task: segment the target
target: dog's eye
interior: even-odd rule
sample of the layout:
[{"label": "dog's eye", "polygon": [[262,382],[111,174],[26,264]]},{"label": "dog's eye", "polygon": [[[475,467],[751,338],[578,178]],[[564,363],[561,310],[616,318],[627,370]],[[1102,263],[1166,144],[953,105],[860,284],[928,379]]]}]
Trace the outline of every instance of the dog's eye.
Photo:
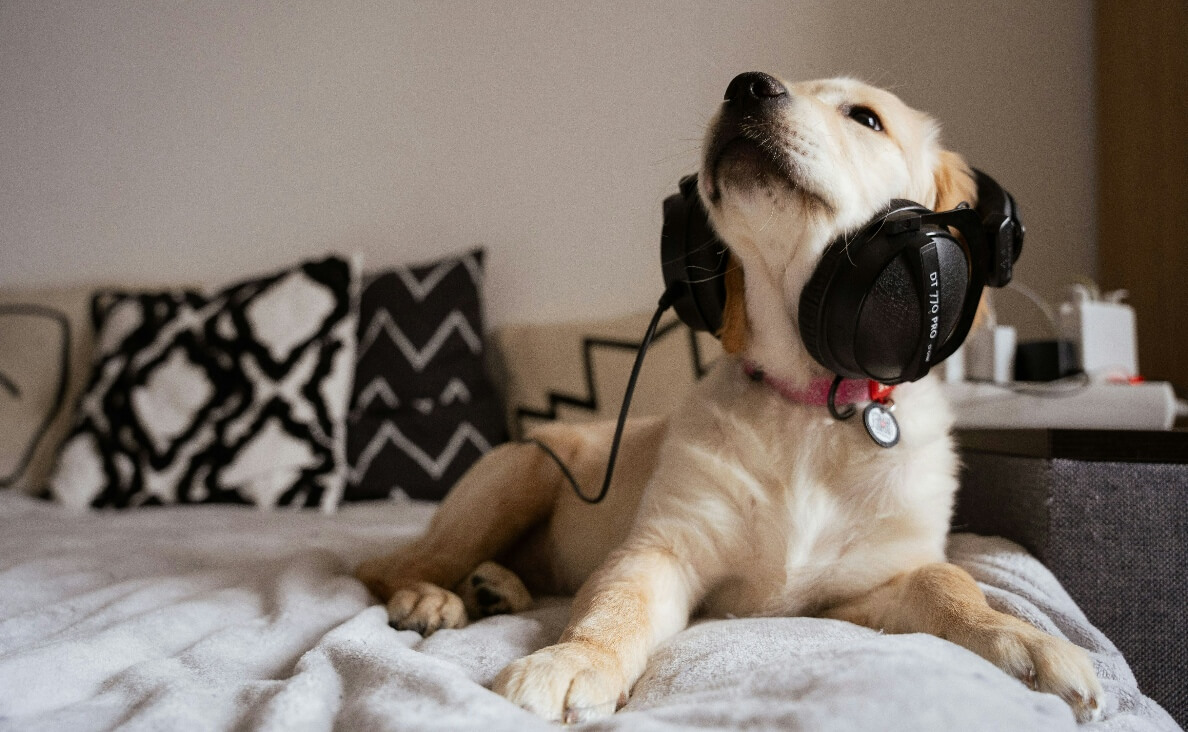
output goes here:
[{"label": "dog's eye", "polygon": [[847,113],[848,117],[853,120],[877,132],[883,131],[883,127],[880,119],[874,111],[866,107],[858,106],[850,108]]}]

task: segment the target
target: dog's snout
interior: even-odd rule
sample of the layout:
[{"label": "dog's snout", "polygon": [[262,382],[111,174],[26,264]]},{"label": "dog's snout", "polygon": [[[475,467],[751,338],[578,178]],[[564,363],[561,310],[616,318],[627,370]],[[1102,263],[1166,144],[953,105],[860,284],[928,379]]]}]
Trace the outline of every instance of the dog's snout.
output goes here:
[{"label": "dog's snout", "polygon": [[775,78],[765,73],[759,72],[746,72],[735,77],[729,84],[724,97],[725,102],[729,104],[744,107],[769,103],[775,103],[786,100],[788,95],[786,88]]}]

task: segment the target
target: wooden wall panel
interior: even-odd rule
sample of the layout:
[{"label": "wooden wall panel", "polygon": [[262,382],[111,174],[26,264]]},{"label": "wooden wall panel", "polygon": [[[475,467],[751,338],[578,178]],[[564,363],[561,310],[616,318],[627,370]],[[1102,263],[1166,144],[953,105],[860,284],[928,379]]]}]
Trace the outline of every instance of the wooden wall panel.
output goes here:
[{"label": "wooden wall panel", "polygon": [[1137,316],[1140,368],[1146,378],[1172,381],[1181,395],[1188,394],[1188,0],[1098,0],[1096,7],[1099,278],[1104,289],[1128,288]]}]

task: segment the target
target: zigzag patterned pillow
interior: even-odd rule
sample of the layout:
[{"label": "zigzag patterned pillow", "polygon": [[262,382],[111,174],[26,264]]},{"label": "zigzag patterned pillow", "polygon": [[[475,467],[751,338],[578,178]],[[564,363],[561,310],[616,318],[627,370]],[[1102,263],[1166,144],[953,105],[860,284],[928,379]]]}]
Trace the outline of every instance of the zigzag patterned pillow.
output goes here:
[{"label": "zigzag patterned pillow", "polygon": [[141,293],[99,293],[92,302],[97,349],[89,385],[79,404],[74,431],[62,447],[50,485],[53,498],[73,506],[122,507],[161,503],[248,502],[265,507],[281,504],[316,505],[332,510],[342,495],[345,470],[345,418],[353,372],[357,318],[357,277],[353,263],[331,256],[268,276],[241,282],[212,295],[188,290]]},{"label": "zigzag patterned pillow", "polygon": [[441,499],[468,467],[492,446],[506,439],[500,403],[486,372],[482,309],[483,251],[477,250],[418,266],[401,266],[368,278],[361,297],[356,376],[348,434],[348,459],[351,467],[346,495],[347,500],[385,498],[402,493],[417,499]]},{"label": "zigzag patterned pillow", "polygon": [[[497,330],[493,338],[503,381],[508,423],[514,438],[520,439],[535,426],[552,421],[574,423],[617,419],[635,356],[652,315],[651,311],[622,317],[561,323],[508,325]],[[691,331],[670,311],[662,320],[642,368],[630,411],[632,417],[669,414],[721,353],[720,343],[708,333]]]}]

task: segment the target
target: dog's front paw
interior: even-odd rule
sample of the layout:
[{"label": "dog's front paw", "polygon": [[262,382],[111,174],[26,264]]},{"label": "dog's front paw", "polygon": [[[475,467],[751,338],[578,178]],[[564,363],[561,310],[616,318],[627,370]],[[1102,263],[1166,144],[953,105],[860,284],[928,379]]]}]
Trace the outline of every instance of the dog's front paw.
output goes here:
[{"label": "dog's front paw", "polygon": [[1044,633],[1021,622],[1022,627],[1011,625],[996,630],[989,635],[983,655],[1008,673],[1020,679],[1033,689],[1059,696],[1070,706],[1079,722],[1097,721],[1101,716],[1104,700],[1104,693],[1088,655],[1084,650],[1067,641]]},{"label": "dog's front paw", "polygon": [[611,654],[587,643],[568,642],[545,648],[510,664],[501,671],[493,685],[493,690],[520,706],[546,719],[570,724],[609,715],[626,702],[628,689],[620,664]]},{"label": "dog's front paw", "polygon": [[520,612],[532,607],[532,596],[517,575],[493,561],[486,561],[479,565],[474,572],[457,585],[455,591],[462,599],[468,615],[472,618],[481,618],[499,614]]},{"label": "dog's front paw", "polygon": [[399,630],[413,630],[427,637],[438,630],[445,628],[460,628],[467,624],[467,616],[462,600],[454,593],[427,582],[420,582],[395,590],[387,604],[390,626]]}]

